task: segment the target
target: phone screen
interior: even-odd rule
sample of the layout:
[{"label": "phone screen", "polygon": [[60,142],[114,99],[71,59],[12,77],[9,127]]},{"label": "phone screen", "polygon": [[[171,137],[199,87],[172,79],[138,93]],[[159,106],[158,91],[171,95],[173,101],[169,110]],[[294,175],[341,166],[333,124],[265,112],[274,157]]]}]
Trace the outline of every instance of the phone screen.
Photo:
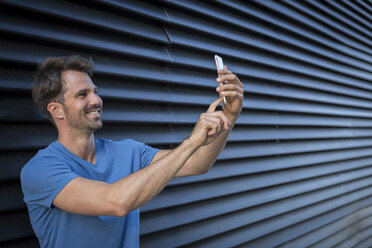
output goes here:
[{"label": "phone screen", "polygon": [[[217,55],[214,56],[214,57],[216,64],[217,69],[219,70],[223,70],[224,68],[223,61],[221,57]],[[226,97],[223,97],[224,101],[224,104],[228,104],[227,103]],[[225,81],[225,82],[222,83],[229,83]],[[219,75],[218,75],[219,77],[221,76]]]},{"label": "phone screen", "polygon": [[213,57],[215,58],[216,66],[218,70],[223,70],[224,67],[222,58],[220,56],[216,55]]}]

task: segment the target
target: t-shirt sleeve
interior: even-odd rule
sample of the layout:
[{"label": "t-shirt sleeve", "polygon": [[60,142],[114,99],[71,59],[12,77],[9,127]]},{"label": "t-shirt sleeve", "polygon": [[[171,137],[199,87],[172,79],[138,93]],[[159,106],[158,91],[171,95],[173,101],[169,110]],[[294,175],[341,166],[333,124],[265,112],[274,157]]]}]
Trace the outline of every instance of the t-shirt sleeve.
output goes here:
[{"label": "t-shirt sleeve", "polygon": [[143,168],[149,165],[158,151],[159,151],[159,149],[153,148],[143,143],[139,143],[140,148],[141,164],[141,168]]},{"label": "t-shirt sleeve", "polygon": [[78,176],[73,172],[70,167],[62,162],[49,161],[49,160],[36,159],[31,161],[22,169],[21,174],[21,180],[22,190],[24,194],[24,201],[29,204],[33,204],[40,205],[50,208],[55,198],[58,194],[70,181]]}]

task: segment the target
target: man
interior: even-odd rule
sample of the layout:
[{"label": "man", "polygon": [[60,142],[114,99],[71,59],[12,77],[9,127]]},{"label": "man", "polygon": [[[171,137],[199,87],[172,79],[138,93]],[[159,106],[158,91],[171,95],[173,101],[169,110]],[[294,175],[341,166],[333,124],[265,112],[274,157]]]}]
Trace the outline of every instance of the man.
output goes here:
[{"label": "man", "polygon": [[[98,94],[98,89],[91,80],[93,61],[77,55],[65,57],[50,57],[39,65],[32,91],[35,104],[58,129],[58,140],[39,152],[26,164],[21,173],[21,182],[32,225],[42,247],[139,247],[139,208],[159,193],[173,177],[177,177],[201,174],[208,171],[225,145],[228,136],[241,111],[243,96],[243,86],[237,77],[225,67],[217,81],[220,83],[227,80],[230,84],[221,84],[217,87],[220,97],[210,105],[208,111],[201,115],[190,136],[173,150],[158,150],[132,140],[113,141],[94,138],[94,132],[102,127],[101,115],[103,103]],[[229,103],[222,107],[223,111],[216,111],[216,107],[223,101],[224,95]]]}]

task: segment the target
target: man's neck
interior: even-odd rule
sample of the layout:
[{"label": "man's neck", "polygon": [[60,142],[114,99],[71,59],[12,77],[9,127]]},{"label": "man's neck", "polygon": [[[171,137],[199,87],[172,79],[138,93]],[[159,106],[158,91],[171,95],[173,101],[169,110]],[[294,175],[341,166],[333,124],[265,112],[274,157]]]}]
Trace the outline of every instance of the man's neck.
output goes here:
[{"label": "man's neck", "polygon": [[94,134],[92,133],[90,134],[71,135],[64,134],[66,135],[60,134],[59,133],[58,141],[65,147],[74,154],[83,159],[91,163],[95,163],[96,161],[96,150],[95,145]]}]

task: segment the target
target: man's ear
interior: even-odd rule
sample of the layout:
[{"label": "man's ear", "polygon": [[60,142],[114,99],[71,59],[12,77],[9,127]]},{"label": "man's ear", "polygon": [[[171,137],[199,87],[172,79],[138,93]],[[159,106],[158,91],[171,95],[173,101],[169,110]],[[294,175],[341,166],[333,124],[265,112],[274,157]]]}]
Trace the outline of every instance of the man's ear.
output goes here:
[{"label": "man's ear", "polygon": [[61,120],[63,119],[65,114],[62,104],[54,102],[52,102],[48,104],[47,108],[50,113],[55,119],[59,119]]}]

